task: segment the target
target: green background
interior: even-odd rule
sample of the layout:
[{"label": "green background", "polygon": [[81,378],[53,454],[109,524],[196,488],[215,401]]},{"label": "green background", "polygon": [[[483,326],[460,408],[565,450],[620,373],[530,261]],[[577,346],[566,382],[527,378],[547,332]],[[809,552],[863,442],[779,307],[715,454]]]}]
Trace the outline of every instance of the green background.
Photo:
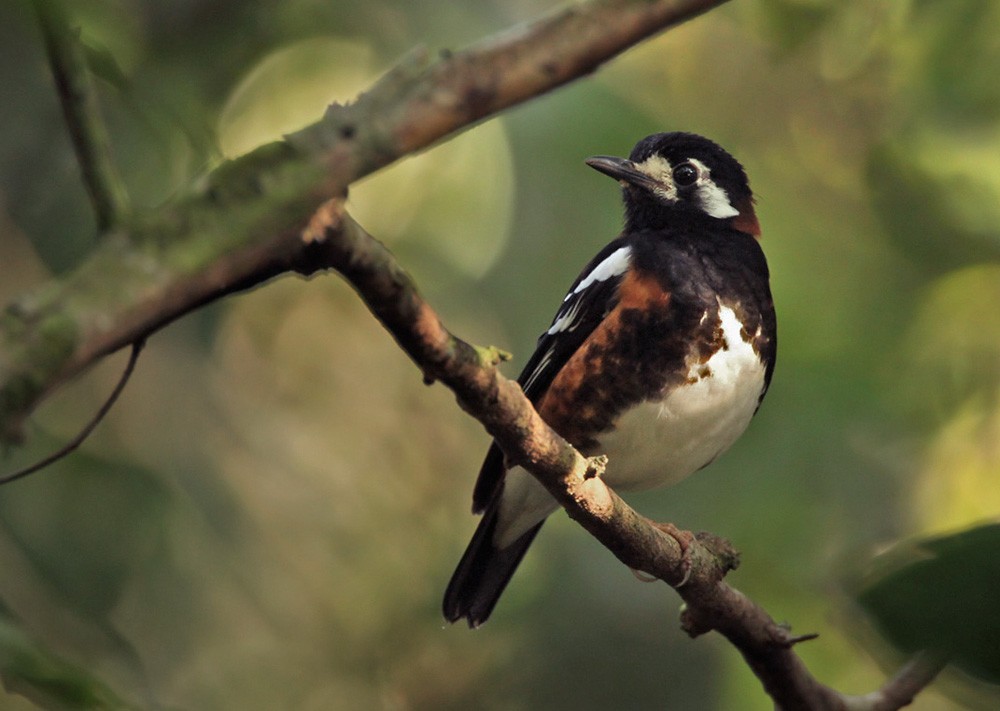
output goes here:
[{"label": "green background", "polygon": [[[619,191],[582,161],[592,154],[627,154],[635,140],[658,130],[691,130],[718,140],[744,163],[755,192],[779,319],[779,359],[770,394],[744,438],[719,462],[673,489],[628,498],[645,515],[729,537],[744,555],[730,581],[800,633],[821,634],[798,650],[821,681],[847,693],[871,692],[897,664],[851,598],[874,555],[901,540],[964,529],[1000,514],[1000,5],[989,0],[746,0],[732,3],[628,52],[596,74],[505,114],[352,187],[350,207],[358,220],[392,248],[454,332],[469,340],[511,350],[515,376],[578,270],[620,227]],[[716,635],[689,641],[678,628],[679,599],[662,584],[642,584],[563,514],[553,516],[489,623],[478,631],[443,625],[440,594],[474,526],[470,492],[489,439],[440,385],[430,387],[337,275],[305,281],[289,277],[201,310],[153,336],[120,403],[80,452],[28,480],[0,489],[0,667],[6,683],[62,709],[116,704],[174,709],[769,709],[773,707],[735,650]],[[72,5],[92,57],[114,150],[136,207],[154,207],[222,160],[316,120],[330,101],[348,101],[416,44],[455,50],[559,5],[541,1],[239,0],[83,0]],[[0,301],[72,268],[94,244],[94,225],[27,2],[0,3]],[[5,471],[31,461],[74,434],[112,388],[126,356],[120,353],[56,394],[31,418],[28,445],[2,459]],[[914,709],[996,708],[997,696],[950,676],[919,697]],[[22,696],[0,694],[0,708],[31,709]]]}]

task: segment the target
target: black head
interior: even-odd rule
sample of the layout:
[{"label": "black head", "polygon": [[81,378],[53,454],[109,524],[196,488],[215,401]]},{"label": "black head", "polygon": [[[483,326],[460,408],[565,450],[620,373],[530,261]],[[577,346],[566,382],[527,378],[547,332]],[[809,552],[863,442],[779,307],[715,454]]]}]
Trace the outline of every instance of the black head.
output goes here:
[{"label": "black head", "polygon": [[625,227],[628,231],[662,228],[684,216],[698,220],[723,220],[735,229],[757,236],[761,233],[753,206],[753,198],[744,169],[733,157],[717,144],[696,134],[673,132],[653,134],[637,142],[628,159],[606,156],[595,156],[586,161],[591,167],[616,179],[622,184],[625,207]]}]

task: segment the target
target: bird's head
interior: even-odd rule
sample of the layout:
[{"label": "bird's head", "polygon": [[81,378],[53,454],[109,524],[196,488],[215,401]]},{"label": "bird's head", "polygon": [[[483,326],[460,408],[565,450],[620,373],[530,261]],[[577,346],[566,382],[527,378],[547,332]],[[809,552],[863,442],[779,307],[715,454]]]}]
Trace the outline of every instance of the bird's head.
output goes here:
[{"label": "bird's head", "polygon": [[622,183],[625,208],[625,230],[630,231],[663,228],[685,215],[697,219],[708,218],[725,221],[734,229],[759,237],[760,230],[746,173],[738,161],[717,144],[705,138],[691,133],[671,132],[650,135],[638,142],[627,159],[608,156],[593,156],[586,161],[588,165]]}]

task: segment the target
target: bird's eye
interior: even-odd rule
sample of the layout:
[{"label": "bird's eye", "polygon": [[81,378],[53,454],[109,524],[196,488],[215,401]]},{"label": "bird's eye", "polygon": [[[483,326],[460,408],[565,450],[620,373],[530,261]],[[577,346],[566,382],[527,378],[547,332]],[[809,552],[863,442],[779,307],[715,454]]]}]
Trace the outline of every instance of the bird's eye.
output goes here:
[{"label": "bird's eye", "polygon": [[688,162],[685,162],[675,167],[672,174],[675,185],[679,187],[687,187],[692,185],[698,180],[699,172],[695,166]]}]

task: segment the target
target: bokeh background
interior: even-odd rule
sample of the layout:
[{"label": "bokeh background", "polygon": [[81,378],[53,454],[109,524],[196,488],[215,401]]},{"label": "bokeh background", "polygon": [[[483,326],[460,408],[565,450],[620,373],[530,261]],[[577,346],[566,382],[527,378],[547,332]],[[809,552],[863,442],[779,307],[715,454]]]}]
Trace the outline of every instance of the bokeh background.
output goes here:
[{"label": "bokeh background", "polygon": [[[744,0],[723,7],[629,52],[595,75],[505,114],[352,187],[352,214],[392,248],[452,329],[469,340],[511,350],[515,376],[579,268],[620,226],[618,189],[582,163],[592,153],[626,154],[638,138],[659,130],[692,130],[719,140],[746,165],[755,193],[779,316],[779,361],[769,397],[745,437],[719,462],[676,488],[628,498],[645,515],[732,538],[745,562],[730,580],[798,632],[821,634],[799,651],[820,679],[848,693],[871,691],[895,664],[851,599],[852,586],[877,551],[913,536],[957,530],[1000,515],[1000,4],[986,0]],[[152,337],[120,402],[80,453],[0,492],[0,661],[9,675],[47,675],[80,696],[169,709],[771,709],[771,704],[736,652],[717,635],[689,641],[678,628],[679,599],[662,584],[642,584],[565,516],[554,515],[488,625],[477,631],[444,626],[437,608],[445,584],[476,522],[469,512],[472,483],[489,439],[441,386],[430,386],[334,274],[306,281],[287,277],[193,314]],[[81,0],[71,5],[92,55],[116,156],[137,207],[154,207],[220,161],[316,120],[330,101],[348,101],[416,44],[454,50],[561,4],[531,0],[456,2],[441,0]],[[94,244],[94,226],[27,2],[0,2],[0,299],[71,270]],[[74,434],[105,398],[125,362],[121,353],[55,395],[31,419],[27,447],[4,453],[4,470],[28,463]],[[996,700],[950,677],[920,696],[915,709],[995,708]],[[33,709],[23,697],[5,692],[0,709]]]}]

